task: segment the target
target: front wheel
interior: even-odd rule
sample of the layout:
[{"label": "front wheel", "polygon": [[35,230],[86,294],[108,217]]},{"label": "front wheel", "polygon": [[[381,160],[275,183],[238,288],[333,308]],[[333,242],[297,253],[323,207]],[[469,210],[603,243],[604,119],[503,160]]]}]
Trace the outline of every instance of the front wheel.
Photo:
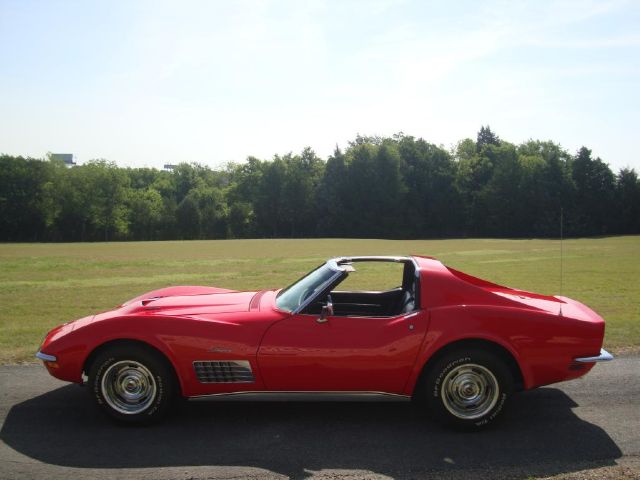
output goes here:
[{"label": "front wheel", "polygon": [[510,370],[501,359],[489,352],[481,350],[460,350],[443,355],[429,370],[425,381],[426,392],[423,392],[430,412],[438,420],[457,427],[469,429],[483,428],[494,422],[502,412],[513,389],[513,379]]},{"label": "front wheel", "polygon": [[156,422],[168,412],[175,392],[175,381],[167,362],[157,353],[133,347],[115,347],[102,352],[94,361],[89,373],[89,381],[91,392],[97,403],[109,416],[121,422],[142,424]]}]

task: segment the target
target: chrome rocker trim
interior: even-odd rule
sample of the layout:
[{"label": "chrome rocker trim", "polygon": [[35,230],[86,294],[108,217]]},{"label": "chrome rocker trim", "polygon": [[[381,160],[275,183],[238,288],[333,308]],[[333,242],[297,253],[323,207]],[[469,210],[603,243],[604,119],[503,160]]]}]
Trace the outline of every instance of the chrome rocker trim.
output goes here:
[{"label": "chrome rocker trim", "polygon": [[35,355],[35,357],[43,361],[52,362],[56,362],[58,358],[52,355],[45,354],[40,351],[38,351]]},{"label": "chrome rocker trim", "polygon": [[409,401],[411,397],[406,395],[372,391],[260,391],[239,391],[235,392],[230,392],[209,394],[186,397],[191,401],[210,401],[214,400],[225,401],[326,401]]},{"label": "chrome rocker trim", "polygon": [[608,352],[604,349],[601,349],[599,356],[587,357],[583,357],[575,358],[574,361],[581,363],[591,363],[607,361],[613,360],[614,357]]}]

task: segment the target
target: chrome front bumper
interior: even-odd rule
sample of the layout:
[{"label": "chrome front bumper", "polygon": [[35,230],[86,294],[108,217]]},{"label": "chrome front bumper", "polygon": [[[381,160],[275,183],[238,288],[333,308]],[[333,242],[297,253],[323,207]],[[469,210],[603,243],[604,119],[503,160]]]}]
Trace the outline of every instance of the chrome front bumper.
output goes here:
[{"label": "chrome front bumper", "polygon": [[575,362],[586,363],[593,363],[598,362],[609,361],[615,358],[611,354],[604,349],[601,349],[599,356],[587,357],[579,357],[574,359]]},{"label": "chrome front bumper", "polygon": [[54,362],[58,361],[56,356],[45,354],[39,351],[35,354],[35,357],[43,361]]}]

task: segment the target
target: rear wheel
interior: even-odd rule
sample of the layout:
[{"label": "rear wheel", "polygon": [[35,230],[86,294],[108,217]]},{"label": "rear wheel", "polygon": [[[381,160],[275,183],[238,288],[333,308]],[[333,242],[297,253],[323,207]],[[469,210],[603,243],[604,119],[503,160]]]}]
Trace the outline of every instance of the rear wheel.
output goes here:
[{"label": "rear wheel", "polygon": [[501,414],[513,390],[513,379],[510,371],[501,359],[489,352],[481,350],[459,350],[448,353],[439,359],[432,365],[427,374],[425,385],[426,390],[423,394],[431,414],[438,420],[457,427],[471,429],[483,428],[494,422]]},{"label": "rear wheel", "polygon": [[141,348],[117,346],[100,353],[95,359],[89,372],[89,383],[93,397],[102,410],[118,421],[129,423],[151,423],[158,420],[168,413],[176,390],[176,384],[173,373],[167,361],[158,353]]}]

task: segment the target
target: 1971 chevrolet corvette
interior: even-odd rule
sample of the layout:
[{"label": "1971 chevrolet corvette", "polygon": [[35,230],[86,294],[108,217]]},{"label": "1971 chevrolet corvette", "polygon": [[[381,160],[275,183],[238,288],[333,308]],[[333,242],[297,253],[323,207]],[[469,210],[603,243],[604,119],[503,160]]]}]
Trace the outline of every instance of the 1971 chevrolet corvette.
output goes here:
[{"label": "1971 chevrolet corvette", "polygon": [[[110,311],[61,325],[48,333],[37,354],[53,377],[72,382],[88,383],[92,396],[109,415],[120,421],[139,423],[154,421],[166,414],[176,397],[192,398],[214,395],[296,392],[344,394],[382,394],[415,399],[439,419],[459,427],[481,428],[496,420],[513,392],[580,377],[598,362],[613,358],[603,349],[604,319],[582,304],[565,297],[541,295],[497,285],[454,270],[429,257],[356,257],[331,259],[285,289],[250,292],[200,286],[169,287],[143,294]],[[398,266],[397,287],[380,291],[340,290],[338,285],[371,262],[392,262]]]}]

